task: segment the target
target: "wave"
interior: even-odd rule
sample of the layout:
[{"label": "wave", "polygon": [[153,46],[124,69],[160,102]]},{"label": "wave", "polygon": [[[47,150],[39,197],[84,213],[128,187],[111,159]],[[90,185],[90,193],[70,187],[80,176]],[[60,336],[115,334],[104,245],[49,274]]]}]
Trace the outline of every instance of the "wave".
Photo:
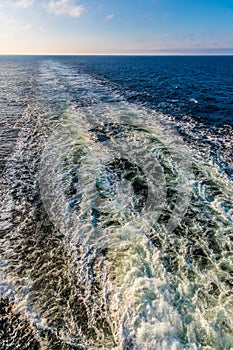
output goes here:
[{"label": "wave", "polygon": [[[7,233],[4,237],[3,252],[5,256],[2,270],[5,276],[5,295],[10,293],[20,306],[20,313],[25,314],[35,329],[41,347],[53,346],[88,349],[230,349],[232,342],[232,329],[230,282],[230,230],[232,223],[232,184],[214,162],[208,150],[186,145],[176,130],[163,115],[134,103],[129,104],[112,90],[110,86],[90,76],[53,62],[42,65],[39,80],[42,99],[34,114],[41,115],[31,143],[28,147],[28,127],[32,128],[32,117],[21,134],[15,152],[8,164],[7,177],[4,190],[7,200],[3,211],[6,215],[3,228]],[[23,182],[17,183],[17,177],[29,161],[31,167]],[[9,217],[14,213],[17,206],[21,216],[17,225],[12,228]],[[48,92],[52,98],[54,112],[49,114],[46,106]],[[78,100],[72,101],[73,91],[78,88]],[[35,193],[34,199],[29,199],[29,193]],[[12,193],[12,184],[16,189],[16,195]],[[24,189],[30,182],[32,187]],[[19,243],[23,248],[17,251]]]}]

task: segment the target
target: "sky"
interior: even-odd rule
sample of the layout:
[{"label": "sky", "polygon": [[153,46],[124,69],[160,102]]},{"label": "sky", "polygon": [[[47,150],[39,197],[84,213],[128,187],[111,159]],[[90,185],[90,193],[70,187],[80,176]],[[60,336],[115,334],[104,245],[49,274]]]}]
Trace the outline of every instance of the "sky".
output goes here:
[{"label": "sky", "polygon": [[182,54],[233,54],[233,0],[0,0],[0,54],[106,54],[145,55]]}]

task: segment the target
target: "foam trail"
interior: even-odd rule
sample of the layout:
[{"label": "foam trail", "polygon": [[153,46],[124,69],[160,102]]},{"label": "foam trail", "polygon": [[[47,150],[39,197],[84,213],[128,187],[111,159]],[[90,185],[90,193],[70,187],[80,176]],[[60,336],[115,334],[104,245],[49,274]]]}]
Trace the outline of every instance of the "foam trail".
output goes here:
[{"label": "foam trail", "polygon": [[[67,183],[72,182],[71,191],[75,190],[69,204],[62,194],[61,181],[51,193],[60,191],[59,201],[54,204],[55,212],[60,208],[60,215],[54,215],[54,220],[68,235],[68,241],[82,247],[76,258],[81,262],[80,270],[84,272],[83,266],[100,259],[96,267],[98,272],[91,272],[95,277],[100,274],[105,279],[104,288],[113,332],[119,348],[167,348],[198,348],[200,343],[205,348],[229,347],[230,341],[227,328],[222,334],[220,342],[217,327],[212,325],[219,317],[218,308],[223,309],[215,294],[209,305],[217,304],[214,318],[204,311],[199,296],[195,303],[201,285],[198,280],[204,285],[207,278],[210,282],[205,290],[208,296],[210,286],[216,284],[221,291],[225,288],[221,283],[219,277],[215,278],[216,266],[210,264],[206,273],[200,272],[200,267],[195,260],[195,251],[204,249],[202,244],[206,245],[205,238],[196,243],[198,224],[195,219],[186,233],[186,222],[182,228],[183,237],[173,231],[180,223],[190,205],[193,211],[201,209],[207,218],[215,207],[216,201],[220,201],[217,224],[219,237],[225,237],[227,233],[223,226],[229,227],[229,215],[224,212],[223,198],[219,197],[213,202],[206,202],[205,208],[200,204],[190,203],[190,191],[194,190],[191,195],[199,197],[199,190],[195,192],[196,183],[202,183],[203,179],[209,179],[223,189],[225,198],[229,197],[225,189],[231,190],[231,185],[221,174],[213,163],[206,165],[202,153],[195,150],[188,152],[182,141],[168,125],[161,120],[165,117],[139,107],[127,104],[111,96],[110,103],[103,102],[103,87],[99,88],[97,83],[88,81],[94,105],[67,111],[54,135],[54,139],[63,142],[59,135],[63,135],[66,147],[71,150],[67,158],[64,151],[62,158],[67,172]],[[132,192],[114,188],[109,180],[112,175],[103,164],[112,164],[115,153],[115,159],[128,157],[132,163],[138,161],[139,149],[143,150],[144,159],[148,159],[142,167],[152,185],[151,190],[159,204],[153,210],[135,211],[132,202]],[[160,180],[153,186],[146,164],[151,162],[152,153],[155,165],[162,164],[162,170],[156,167],[155,178]],[[173,220],[155,222],[162,211],[169,212],[169,217],[175,216]],[[54,161],[61,179],[59,155],[55,150]],[[159,250],[152,247],[147,238],[152,228],[152,242],[158,242]],[[79,175],[79,180],[72,181],[73,175],[69,172],[73,161],[75,165],[74,173]],[[87,289],[92,285],[86,275],[83,279]],[[52,154],[53,137],[48,145],[47,153]],[[165,196],[176,187],[175,196]],[[190,156],[194,155],[193,168],[190,168]],[[115,201],[113,207],[108,208],[113,197]],[[99,194],[96,193],[96,177],[98,182]],[[116,171],[122,168],[119,164],[113,167]],[[171,202],[164,208],[164,199]],[[175,268],[176,277],[169,273]],[[198,175],[194,182],[193,171]],[[87,78],[80,77],[80,84]],[[225,297],[223,305],[230,301]],[[209,253],[213,264],[211,247]],[[164,192],[164,178],[167,188]],[[188,276],[182,275],[182,268],[185,272]],[[131,144],[133,148],[128,148],[126,144]],[[225,315],[226,319],[230,320],[229,315]],[[117,191],[120,198],[115,197]],[[117,146],[120,150],[117,156]],[[193,243],[193,249],[188,246]],[[107,143],[111,141],[111,148]],[[132,296],[128,302],[128,295]]]},{"label": "foam trail", "polygon": [[[214,163],[207,149],[203,150],[194,145],[187,147],[165,116],[135,104],[129,104],[107,84],[86,74],[78,74],[69,67],[49,61],[41,67],[39,82],[43,99],[40,107],[32,104],[25,116],[26,122],[14,154],[9,161],[4,188],[3,228],[6,232],[2,247],[4,258],[1,271],[5,277],[4,294],[12,293],[21,313],[25,313],[36,333],[42,348],[78,349],[154,349],[231,349],[232,339],[232,300],[230,290],[230,265],[232,214],[232,184]],[[47,108],[46,97],[52,88],[54,98],[51,102],[54,114]],[[45,111],[46,118],[38,117],[40,110]],[[19,183],[18,176],[23,171],[25,177]],[[74,102],[70,99],[75,93],[78,97]],[[43,149],[40,141],[45,139],[46,143]],[[46,131],[36,134],[46,126]],[[32,124],[39,119],[38,125]]]},{"label": "foam trail", "polygon": [[[90,261],[101,260],[102,268],[97,263],[95,274],[102,274],[106,280],[102,293],[106,293],[109,311],[116,342],[123,349],[180,348],[179,335],[184,331],[180,315],[172,305],[173,296],[166,281],[166,271],[161,264],[158,251],[152,245],[145,234],[150,230],[163,209],[166,196],[164,185],[164,175],[160,168],[155,155],[162,147],[167,152],[171,152],[178,165],[183,167],[177,168],[181,182],[187,181],[181,185],[186,198],[178,202],[181,208],[190,198],[190,189],[192,178],[187,157],[184,163],[180,155],[181,148],[187,155],[187,149],[181,143],[175,132],[168,127],[163,131],[164,126],[157,120],[157,128],[149,123],[147,110],[134,109],[125,103],[111,105],[110,109],[106,111],[102,106],[98,106],[98,112],[102,117],[101,129],[97,123],[98,115],[94,120],[90,109],[76,112],[71,110],[66,112],[61,122],[48,142],[42,158],[40,185],[46,208],[56,225],[67,234],[68,245],[79,246],[78,264],[81,271],[88,263],[86,259]],[[145,208],[139,214],[132,204],[134,200],[132,190],[128,194],[122,193],[118,186],[115,190],[116,198],[107,198],[100,200],[100,196],[96,191],[96,179],[102,179],[102,186],[112,197],[113,189],[108,182],[108,172],[105,165],[115,161],[117,157],[126,158],[141,166],[146,173],[150,191]],[[64,185],[69,182],[69,166],[72,166],[77,178],[75,194],[69,204],[64,194]],[[93,221],[96,212],[102,212],[103,222],[95,225]],[[89,277],[84,274],[83,279],[87,289],[91,294]],[[108,144],[108,134],[115,133],[119,140],[111,139],[112,145]],[[169,144],[161,137],[170,131]],[[171,230],[174,224],[171,220],[166,227]],[[177,218],[177,224],[181,219],[185,211]],[[145,116],[141,121],[138,114]],[[190,349],[195,349],[194,345],[190,344]],[[186,184],[187,189],[185,194],[184,188]],[[101,139],[100,143],[95,141]]]}]

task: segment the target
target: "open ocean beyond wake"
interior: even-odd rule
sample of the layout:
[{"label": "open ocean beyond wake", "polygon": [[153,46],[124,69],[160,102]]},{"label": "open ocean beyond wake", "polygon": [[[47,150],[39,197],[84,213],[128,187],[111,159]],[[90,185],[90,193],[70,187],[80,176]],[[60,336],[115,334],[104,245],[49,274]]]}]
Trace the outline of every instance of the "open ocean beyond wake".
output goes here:
[{"label": "open ocean beyond wake", "polygon": [[233,216],[233,56],[172,57],[20,56],[1,56],[0,61],[0,231],[0,316],[0,350],[7,350],[179,350],[233,350],[233,301],[232,286],[233,259],[232,250]]}]

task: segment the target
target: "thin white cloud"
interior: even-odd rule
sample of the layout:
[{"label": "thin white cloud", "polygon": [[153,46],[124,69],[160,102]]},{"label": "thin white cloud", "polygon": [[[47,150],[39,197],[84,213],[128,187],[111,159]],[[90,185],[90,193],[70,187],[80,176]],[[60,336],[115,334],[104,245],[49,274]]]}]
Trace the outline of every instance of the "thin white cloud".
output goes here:
[{"label": "thin white cloud", "polygon": [[110,14],[106,16],[105,19],[108,20],[112,20],[114,18],[114,14]]},{"label": "thin white cloud", "polygon": [[48,4],[44,6],[46,7],[47,11],[57,16],[60,15],[67,15],[71,17],[76,17],[76,18],[80,17],[83,12],[84,8],[82,5],[76,5],[74,1],[75,0],[50,0]]},{"label": "thin white cloud", "polygon": [[34,0],[21,0],[17,1],[15,5],[18,7],[25,8],[25,9],[28,8],[32,7],[34,4]]},{"label": "thin white cloud", "polygon": [[46,28],[42,26],[42,28],[41,26],[39,30],[42,34],[43,33],[47,32],[47,29]]},{"label": "thin white cloud", "polygon": [[28,24],[24,26],[23,29],[24,30],[29,30],[34,26],[32,24]]}]

